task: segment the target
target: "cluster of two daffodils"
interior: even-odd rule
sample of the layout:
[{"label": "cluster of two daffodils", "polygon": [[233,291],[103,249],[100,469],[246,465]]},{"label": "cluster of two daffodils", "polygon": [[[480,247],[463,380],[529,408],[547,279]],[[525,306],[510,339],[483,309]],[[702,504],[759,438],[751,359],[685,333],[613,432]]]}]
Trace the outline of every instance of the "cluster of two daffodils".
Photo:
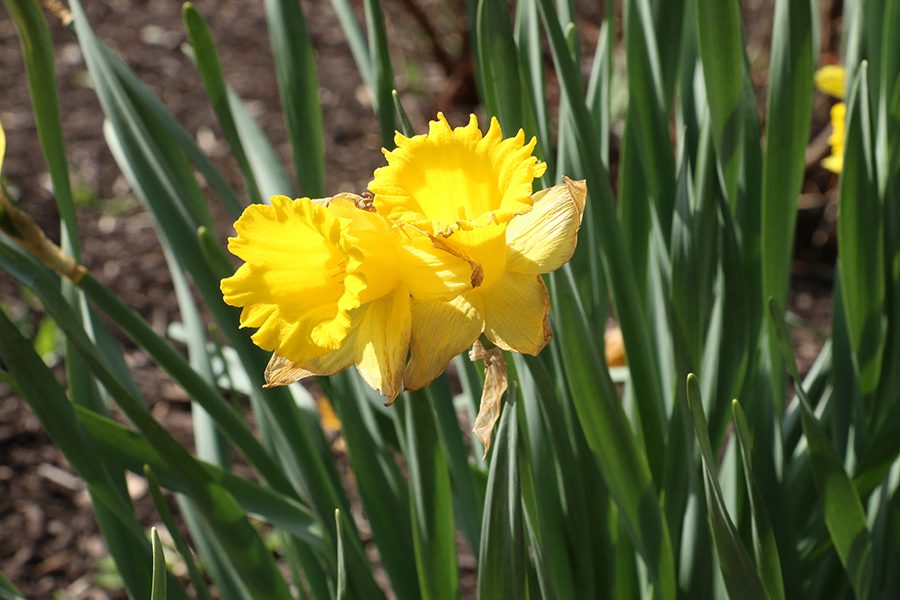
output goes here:
[{"label": "cluster of two daffodils", "polygon": [[482,335],[501,349],[536,355],[550,341],[549,297],[541,276],[562,266],[573,254],[585,204],[586,184],[565,179],[564,184],[534,193],[533,183],[547,168],[532,155],[535,140],[525,144],[524,133],[504,140],[496,119],[483,135],[473,115],[467,126],[453,129],[440,113],[426,134],[408,138],[397,134],[395,151],[385,151],[388,165],[376,170],[365,197],[344,193],[320,200],[273,197],[270,205],[253,205],[235,222],[236,237],[229,239],[229,250],[246,262],[220,284],[226,303],[241,307],[241,326],[256,328],[252,341],[274,354],[266,374],[269,385],[285,384],[310,375],[331,375],[354,364],[370,386],[392,401],[404,389],[421,389],[441,374],[453,357],[473,345]]}]

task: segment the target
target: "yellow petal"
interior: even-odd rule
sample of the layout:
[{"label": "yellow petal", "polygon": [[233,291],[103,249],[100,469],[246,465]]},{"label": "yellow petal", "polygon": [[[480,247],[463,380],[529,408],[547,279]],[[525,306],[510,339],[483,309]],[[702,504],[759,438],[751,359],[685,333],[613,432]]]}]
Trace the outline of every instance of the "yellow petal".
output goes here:
[{"label": "yellow petal", "polygon": [[841,99],[845,98],[845,79],[846,75],[845,68],[839,65],[826,65],[815,72],[815,85],[821,91],[833,97]]},{"label": "yellow petal", "polygon": [[480,335],[483,329],[483,322],[476,307],[472,302],[474,293],[470,292],[456,298],[449,302],[432,302],[412,301],[412,334],[410,340],[410,356],[404,381],[406,389],[415,390],[426,386],[443,372],[451,359],[471,346]]},{"label": "yellow petal", "polygon": [[394,293],[367,305],[366,315],[360,322],[354,342],[358,351],[356,362],[359,373],[368,384],[392,402],[403,389],[403,383],[411,331],[410,297],[406,290],[398,288]]},{"label": "yellow petal", "polygon": [[521,273],[534,274],[547,273],[557,269],[570,259],[575,250],[586,199],[586,185],[584,181],[573,181],[564,177],[565,183],[534,194],[534,205],[532,211],[513,218],[508,225],[506,238],[508,246],[507,270]]},{"label": "yellow petal", "polygon": [[366,209],[365,199],[349,194],[340,194],[331,199],[328,210],[351,223],[345,234],[349,243],[361,253],[361,260],[356,270],[366,282],[366,288],[359,297],[361,302],[369,302],[390,293],[399,285],[405,286],[414,296],[424,299],[437,299],[448,300],[473,287],[473,275],[474,263],[440,244],[436,245],[430,236],[414,227],[394,224],[378,213]]},{"label": "yellow petal", "polygon": [[449,300],[480,285],[483,279],[482,269],[476,262],[463,256],[441,240],[426,235],[408,226],[402,235],[402,251],[396,256],[396,267],[406,287],[415,299],[424,301],[439,300]]},{"label": "yellow petal", "polygon": [[343,240],[342,233],[348,224],[332,214],[329,210],[306,199],[292,200],[283,196],[275,196],[271,205],[254,205],[247,208],[235,224],[237,235],[229,240],[229,251],[246,261],[235,274],[220,283],[225,302],[242,308],[240,326],[259,328],[253,337],[255,343],[292,361],[303,361],[338,347],[350,326],[349,312],[359,305],[359,296],[365,286],[363,279],[352,273],[352,268],[359,260],[359,254]]},{"label": "yellow petal", "polygon": [[435,233],[492,221],[503,222],[531,208],[532,180],[542,175],[547,167],[532,155],[536,140],[526,143],[522,130],[514,137],[503,140],[499,124],[494,118],[486,135],[482,135],[474,114],[466,126],[452,129],[443,114],[438,113],[437,120],[430,122],[428,134],[410,138],[396,136],[397,149],[385,152],[388,165],[377,169],[369,188],[374,194],[374,205],[378,211],[394,220],[414,223]]},{"label": "yellow petal", "polygon": [[525,354],[537,355],[553,338],[548,319],[550,304],[548,292],[540,276],[510,272],[505,275],[503,279],[489,289],[477,290],[469,293],[479,295],[483,304],[482,312],[485,322],[484,332],[488,339],[500,348]]},{"label": "yellow petal", "polygon": [[335,374],[354,364],[365,381],[374,389],[392,401],[402,391],[404,374],[409,346],[411,322],[409,293],[400,287],[389,294],[362,306],[352,313],[352,326],[341,347],[324,355],[293,365],[312,374],[326,376]]},{"label": "yellow petal", "polygon": [[446,236],[440,236],[441,241],[451,251],[465,257],[479,266],[481,270],[480,286],[489,287],[495,283],[502,276],[506,269],[507,251],[506,233],[507,223],[490,223],[486,225],[464,229],[459,229]]}]

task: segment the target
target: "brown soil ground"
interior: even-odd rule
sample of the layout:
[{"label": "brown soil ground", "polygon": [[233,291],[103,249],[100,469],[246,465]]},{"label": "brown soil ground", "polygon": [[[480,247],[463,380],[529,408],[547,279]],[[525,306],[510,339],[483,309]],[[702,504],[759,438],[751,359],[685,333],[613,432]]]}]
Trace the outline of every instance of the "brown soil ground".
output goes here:
[{"label": "brown soil ground", "polygon": [[[57,591],[70,598],[123,598],[104,560],[105,547],[95,525],[84,486],[47,437],[26,404],[0,384],[0,570],[30,598],[51,598]],[[149,217],[141,210],[103,141],[101,110],[86,76],[85,66],[74,34],[51,19],[64,130],[75,189],[80,200],[78,213],[84,263],[161,332],[179,318],[167,268]],[[199,76],[179,47],[186,41],[178,3],[158,0],[111,0],[83,2],[97,34],[118,52],[182,122],[240,191],[240,177],[209,108]],[[439,108],[457,123],[476,107],[470,61],[465,50],[466,26],[462,0],[383,0],[398,86],[414,125],[419,130]],[[377,124],[331,4],[323,0],[302,0],[315,48],[325,126],[329,191],[363,189],[380,160]],[[823,153],[828,102],[817,96],[808,177],[801,200],[793,288],[793,309],[811,328],[797,332],[796,348],[804,365],[811,362],[829,328],[831,313],[830,291],[834,256],[834,179],[815,165]],[[290,164],[290,151],[283,128],[262,2],[195,0],[216,36],[227,80],[246,101],[275,146],[284,164]],[[5,13],[0,18],[0,115],[9,139],[3,175],[23,208],[53,236],[59,223],[33,121],[17,35]],[[188,398],[132,346],[125,342],[126,359],[160,422],[189,444],[191,428]],[[744,1],[751,59],[760,85],[765,82],[773,0]],[[39,303],[24,295],[9,277],[0,272],[0,302],[27,332],[35,333],[42,316]],[[576,1],[585,48],[592,54],[599,23],[598,2]],[[828,63],[837,43],[839,21],[832,19],[829,1],[823,10],[822,46]],[[141,520],[149,526],[157,522],[141,479],[134,478],[131,486]],[[465,595],[470,595],[474,586],[470,553],[462,559]],[[214,205],[220,237],[226,236],[231,226],[221,209]]]}]

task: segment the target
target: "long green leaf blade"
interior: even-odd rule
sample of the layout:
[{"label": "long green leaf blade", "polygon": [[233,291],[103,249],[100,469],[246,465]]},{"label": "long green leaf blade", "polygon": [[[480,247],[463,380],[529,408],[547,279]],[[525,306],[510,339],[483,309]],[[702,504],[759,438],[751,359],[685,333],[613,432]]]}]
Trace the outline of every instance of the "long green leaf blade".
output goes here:
[{"label": "long green leaf blade", "polygon": [[394,86],[394,75],[391,61],[383,12],[379,0],[364,0],[365,11],[369,44],[369,54],[372,73],[367,79],[370,85],[374,106],[378,120],[383,146],[388,149],[394,149],[394,139],[396,121],[392,93]]},{"label": "long green leaf blade", "polygon": [[754,479],[752,464],[752,439],[746,417],[738,401],[734,399],[732,406],[734,429],[740,448],[745,481],[749,494],[753,523],[753,535],[756,560],[762,581],[771,600],[783,600],[785,596],[778,550],[767,508]]},{"label": "long green leaf blade", "polygon": [[628,0],[625,4],[625,41],[628,60],[627,71],[629,90],[629,122],[633,129],[633,138],[638,153],[642,158],[640,165],[646,179],[647,190],[653,201],[664,239],[669,240],[674,204],[675,161],[668,133],[667,116],[659,57],[649,0]]},{"label": "long green leaf blade", "polygon": [[477,33],[479,63],[477,67],[481,72],[481,79],[484,83],[483,95],[488,114],[497,117],[502,127],[511,132],[523,127],[522,100],[516,44],[513,34],[507,3],[499,0],[480,0],[478,6],[476,29]]},{"label": "long green leaf blade", "polygon": [[153,550],[152,572],[153,574],[150,595],[150,600],[166,600],[167,596],[166,580],[167,574],[165,555],[158,533],[155,527],[151,529],[152,550]]},{"label": "long green leaf blade", "polygon": [[508,393],[498,429],[490,468],[482,529],[483,533],[479,554],[480,573],[477,590],[478,598],[486,600],[503,597],[524,598],[525,574],[525,550],[518,462],[519,458],[516,401],[513,397],[514,391]]},{"label": "long green leaf blade", "polygon": [[[647,446],[646,455],[654,478],[661,476],[666,428],[662,384],[647,325],[647,321],[627,252],[623,235],[616,217],[609,177],[592,134],[594,130],[584,99],[579,71],[570,54],[552,0],[540,0],[539,8],[549,40],[551,52],[561,84],[564,99],[571,109],[576,125],[573,131],[588,181],[589,209],[598,212],[596,219],[604,268],[621,325],[637,399],[644,442]],[[591,330],[585,325],[584,333]]]},{"label": "long green leaf blade", "polygon": [[740,7],[738,0],[699,0],[696,11],[699,51],[704,74],[717,158],[724,177],[726,196],[733,206],[737,199],[738,176],[741,164],[744,132],[742,111],[743,83],[743,58],[744,54]]},{"label": "long green leaf blade", "polygon": [[763,300],[771,296],[784,306],[787,299],[789,265],[792,251],[796,213],[796,202],[804,175],[805,150],[809,134],[812,98],[810,91],[813,81],[812,4],[804,0],[778,0],[776,7],[766,115],[767,130],[763,168],[761,248],[763,275]]},{"label": "long green leaf blade", "polygon": [[312,45],[301,6],[299,0],[265,0],[266,15],[285,123],[293,151],[294,161],[302,195],[314,198],[323,197],[325,192],[324,136],[321,109],[318,98],[318,83]]},{"label": "long green leaf blade", "polygon": [[54,195],[65,232],[62,247],[79,261],[80,254],[74,201],[72,194],[61,124],[54,63],[54,53],[49,30],[39,4],[31,0],[3,0],[19,34],[24,58],[35,123],[44,156],[52,182]]},{"label": "long green leaf blade", "polygon": [[848,575],[858,598],[870,598],[872,591],[872,544],[865,513],[860,497],[850,478],[844,469],[842,460],[827,437],[824,427],[815,416],[798,374],[782,312],[773,298],[769,303],[769,312],[783,359],[794,381],[799,398],[803,428],[808,444],[807,451],[809,455],[816,486],[823,505],[824,519],[834,546]]},{"label": "long green leaf blade", "polygon": [[335,595],[337,600],[346,600],[348,596],[347,593],[347,577],[346,560],[343,539],[343,528],[341,522],[341,514],[340,509],[335,509],[335,526],[337,533],[337,589]]},{"label": "long green leaf blade", "polygon": [[223,76],[217,50],[211,34],[204,18],[192,3],[188,2],[183,5],[182,11],[183,19],[205,89],[225,138],[244,177],[250,197],[257,202],[261,199],[256,180],[240,137],[238,127],[231,109],[229,92]]},{"label": "long green leaf blade", "polygon": [[454,496],[454,501],[459,527],[473,549],[479,548],[481,539],[481,522],[483,511],[484,500],[477,490],[455,406],[449,377],[445,374],[425,389],[434,410],[436,422],[442,445],[447,456]]},{"label": "long green leaf blade", "polygon": [[195,562],[191,551],[175,520],[174,516],[166,503],[156,477],[150,465],[144,465],[144,474],[147,481],[153,503],[158,514],[170,535],[186,567],[197,598],[201,600],[212,600],[207,587]]},{"label": "long green leaf blade", "polygon": [[421,594],[423,600],[457,599],[458,579],[452,501],[450,491],[450,476],[446,460],[438,438],[433,412],[426,395],[422,392],[412,392],[403,397],[407,451],[410,475],[410,510],[413,526],[413,537]]},{"label": "long green leaf blade", "polygon": [[[208,476],[230,492],[240,504],[245,512],[255,515],[267,522],[277,526],[297,537],[317,550],[326,550],[328,546],[320,520],[304,506],[295,500],[208,463],[199,462]],[[114,458],[112,462],[137,474],[144,473],[144,466],[149,466],[164,486],[174,491],[185,493],[189,492],[189,488],[178,473],[169,466],[143,435],[110,419],[79,406],[75,411],[79,422],[100,452]]]},{"label": "long green leaf blade", "polygon": [[867,81],[868,70],[865,63],[859,68],[850,92],[847,114],[844,161],[840,182],[840,217],[837,224],[839,247],[838,261],[841,277],[841,290],[848,331],[861,390],[864,396],[872,394],[878,386],[885,340],[886,320],[884,313],[885,285],[883,210],[878,194],[873,150],[874,142]]},{"label": "long green leaf blade", "polygon": [[112,552],[120,548],[132,552],[131,557],[115,555],[117,566],[130,593],[137,595],[145,594],[151,584],[151,548],[141,528],[134,516],[132,507],[114,483],[100,453],[75,418],[74,406],[67,398],[64,390],[30,344],[12,324],[4,311],[0,309],[0,359],[8,370],[15,375],[16,388],[34,412],[51,439],[87,484],[93,503],[101,508],[96,513],[102,532],[118,541],[109,547]]},{"label": "long green leaf blade", "polygon": [[746,549],[728,512],[716,472],[716,464],[709,437],[708,428],[702,405],[698,380],[692,373],[687,379],[687,397],[692,417],[692,423],[703,463],[704,481],[709,522],[713,537],[720,567],[729,596],[733,599],[766,599],[767,594],[752,559]]},{"label": "long green leaf blade", "polygon": [[660,598],[675,598],[675,570],[668,529],[660,508],[646,456],[636,439],[603,361],[589,332],[572,275],[565,266],[557,275],[557,295],[554,301],[559,308],[556,328],[566,376],[579,421],[605,481],[618,507],[635,547],[645,561]]},{"label": "long green leaf blade", "polygon": [[332,378],[330,382],[332,388],[329,393],[340,421],[349,459],[375,540],[382,557],[382,563],[391,581],[394,592],[400,600],[413,600],[419,596],[411,522],[397,516],[409,513],[409,489],[389,449],[389,442],[382,433],[372,400],[368,397],[365,385],[359,377],[346,373]]}]

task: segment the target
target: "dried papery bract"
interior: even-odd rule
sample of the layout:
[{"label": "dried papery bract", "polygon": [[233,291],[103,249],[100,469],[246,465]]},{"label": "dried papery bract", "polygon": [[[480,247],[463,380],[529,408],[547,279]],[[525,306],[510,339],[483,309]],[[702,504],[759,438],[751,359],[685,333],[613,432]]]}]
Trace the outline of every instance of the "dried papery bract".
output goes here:
[{"label": "dried papery bract", "polygon": [[[40,260],[43,264],[61,276],[65,277],[77,284],[85,274],[84,268],[45,235],[43,231],[27,214],[15,207],[6,195],[4,190],[0,187],[0,229],[30,253]],[[5,132],[0,122],[0,171],[5,157],[6,143]]]},{"label": "dried papery bract", "polygon": [[484,457],[487,457],[491,446],[494,427],[499,419],[501,411],[503,395],[508,388],[508,375],[507,366],[501,350],[496,347],[486,348],[479,339],[474,344],[469,353],[469,359],[473,361],[483,360],[485,371],[485,379],[482,396],[477,417],[473,426],[473,431],[482,443],[484,448]]}]

